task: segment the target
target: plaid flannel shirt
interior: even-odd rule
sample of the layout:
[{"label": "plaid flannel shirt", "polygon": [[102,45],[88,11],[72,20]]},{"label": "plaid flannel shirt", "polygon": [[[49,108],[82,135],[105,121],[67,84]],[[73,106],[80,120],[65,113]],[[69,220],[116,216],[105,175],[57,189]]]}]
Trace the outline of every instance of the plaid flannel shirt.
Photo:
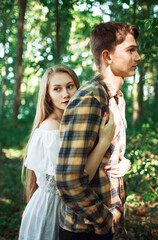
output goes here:
[{"label": "plaid flannel shirt", "polygon": [[[61,134],[60,149],[56,169],[56,174],[55,176],[59,192],[62,199],[61,209],[60,226],[69,231],[76,232],[89,231],[94,230],[98,233],[107,233],[112,228],[114,233],[113,218],[114,213],[119,220],[121,214],[123,211],[123,206],[126,197],[124,181],[124,177],[118,178],[111,178],[109,174],[104,170],[104,166],[110,164],[115,164],[119,162],[119,154],[125,152],[125,122],[125,103],[120,91],[119,96],[113,91],[109,83],[105,84],[103,81],[101,76],[96,76],[93,80],[82,86],[72,98],[69,103],[63,117],[60,130]],[[87,157],[97,144],[99,128],[104,112],[108,112],[109,102],[111,98],[111,104],[117,124],[115,135],[108,150],[106,152],[104,158],[99,166],[95,175],[90,183],[88,174],[85,169],[85,165]],[[116,98],[122,99],[121,100],[118,106]]]}]

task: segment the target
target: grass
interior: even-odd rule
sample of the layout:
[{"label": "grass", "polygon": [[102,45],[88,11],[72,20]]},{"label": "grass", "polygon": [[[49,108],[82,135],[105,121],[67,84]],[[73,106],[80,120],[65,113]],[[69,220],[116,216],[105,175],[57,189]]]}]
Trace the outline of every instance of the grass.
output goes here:
[{"label": "grass", "polygon": [[[158,141],[157,137],[158,133],[155,129],[149,128],[145,126],[138,132],[128,134],[127,145],[127,157],[132,161],[132,167],[130,172],[125,176],[126,180],[128,192],[128,196],[126,202],[126,210],[125,225],[127,232],[127,236],[120,228],[118,231],[113,240],[133,240],[137,239],[142,240],[154,240],[158,239],[158,187],[158,148],[157,150]],[[21,146],[19,146],[19,150],[15,145],[10,148],[9,149],[5,143],[4,147],[0,152],[0,178],[1,176],[0,185],[0,240],[13,240],[18,239],[18,233],[20,225],[21,217],[25,204],[24,188],[21,182],[21,162],[23,151]]]},{"label": "grass", "polygon": [[2,151],[0,154],[0,174],[1,178],[0,185],[0,240],[4,239],[9,240],[18,239],[18,234],[21,217],[22,211],[24,207],[24,190],[20,180],[21,168],[21,163],[19,159],[15,158],[8,158]]}]

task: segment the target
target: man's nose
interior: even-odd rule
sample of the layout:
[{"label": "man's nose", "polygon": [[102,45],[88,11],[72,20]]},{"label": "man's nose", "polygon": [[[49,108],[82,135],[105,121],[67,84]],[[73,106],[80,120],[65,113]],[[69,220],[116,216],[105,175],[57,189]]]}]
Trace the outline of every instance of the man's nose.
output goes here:
[{"label": "man's nose", "polygon": [[136,60],[137,62],[141,61],[141,58],[138,52],[136,54]]}]

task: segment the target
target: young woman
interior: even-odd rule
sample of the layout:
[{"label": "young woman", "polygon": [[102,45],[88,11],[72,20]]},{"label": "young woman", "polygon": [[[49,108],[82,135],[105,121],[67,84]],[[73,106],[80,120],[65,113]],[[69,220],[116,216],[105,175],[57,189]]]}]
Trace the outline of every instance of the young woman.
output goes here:
[{"label": "young woman", "polygon": [[[19,234],[19,240],[49,240],[47,239],[58,240],[60,205],[60,199],[54,178],[56,165],[56,161],[58,156],[59,149],[60,131],[59,133],[60,122],[64,111],[70,99],[75,93],[79,87],[79,81],[74,71],[68,67],[63,65],[57,65],[48,69],[43,76],[42,80],[41,80],[39,93],[35,118],[32,130],[28,144],[26,148],[26,156],[24,159],[24,164],[27,169],[26,190],[27,201],[28,203],[23,214]],[[87,160],[86,170],[89,174],[89,182],[92,179],[105,153],[109,146],[104,143],[107,142],[111,142],[115,130],[115,126],[112,112],[109,110],[109,116],[104,115],[100,128],[98,145],[89,156]]]}]

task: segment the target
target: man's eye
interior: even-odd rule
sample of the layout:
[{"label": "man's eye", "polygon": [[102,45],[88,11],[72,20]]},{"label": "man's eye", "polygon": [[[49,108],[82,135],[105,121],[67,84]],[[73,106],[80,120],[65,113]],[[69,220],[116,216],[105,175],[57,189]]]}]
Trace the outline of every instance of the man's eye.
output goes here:
[{"label": "man's eye", "polygon": [[134,52],[136,50],[133,48],[128,50],[131,52]]}]

